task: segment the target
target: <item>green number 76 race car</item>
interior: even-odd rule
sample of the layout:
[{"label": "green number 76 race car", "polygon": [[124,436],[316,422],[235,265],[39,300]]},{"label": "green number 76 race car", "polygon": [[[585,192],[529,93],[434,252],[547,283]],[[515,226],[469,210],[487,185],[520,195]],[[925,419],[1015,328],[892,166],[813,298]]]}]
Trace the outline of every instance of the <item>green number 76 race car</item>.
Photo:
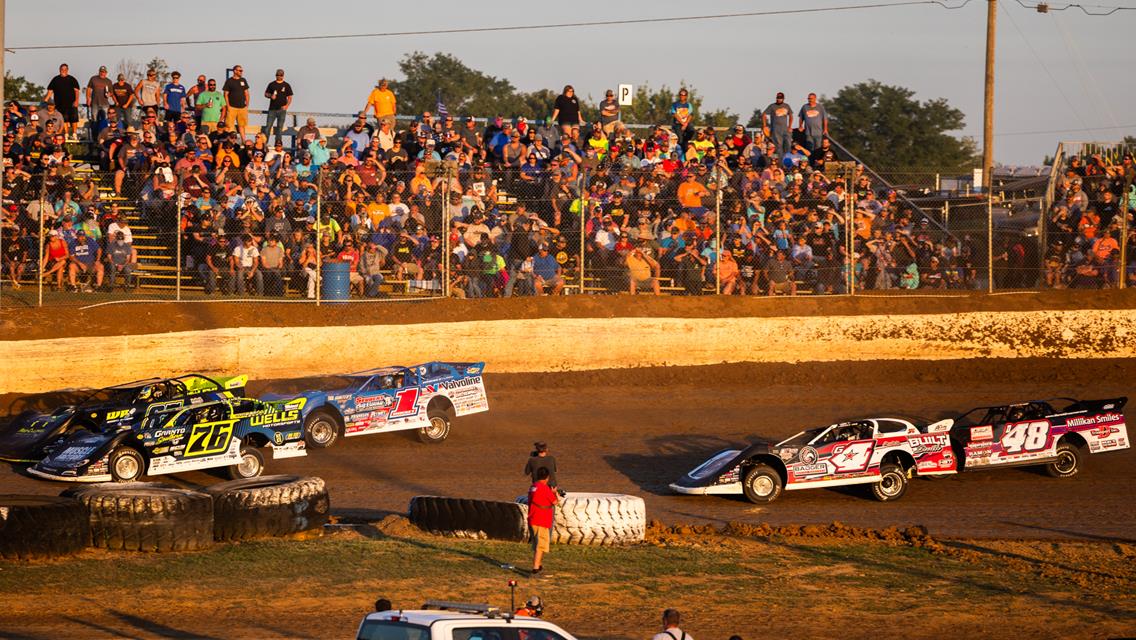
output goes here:
[{"label": "green number 76 race car", "polygon": [[222,398],[214,401],[172,408],[164,412],[151,414],[135,425],[119,428],[105,425],[102,431],[78,431],[63,441],[45,458],[28,470],[31,474],[48,479],[75,482],[133,481],[145,476],[228,466],[229,475],[235,479],[260,476],[264,466],[263,448],[270,448],[274,459],[306,455],[302,429],[306,399],[302,398],[267,402],[249,398]]}]

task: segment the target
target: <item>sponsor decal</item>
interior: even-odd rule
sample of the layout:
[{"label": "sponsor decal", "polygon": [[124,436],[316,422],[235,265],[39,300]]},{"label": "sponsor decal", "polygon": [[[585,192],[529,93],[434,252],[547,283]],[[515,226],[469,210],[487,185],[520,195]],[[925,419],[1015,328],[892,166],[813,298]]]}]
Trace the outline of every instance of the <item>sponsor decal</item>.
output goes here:
[{"label": "sponsor decal", "polygon": [[471,375],[475,375],[479,373],[481,368],[477,367],[471,367],[467,369],[467,373]]},{"label": "sponsor decal", "polygon": [[834,446],[829,460],[833,465],[837,473],[862,472],[867,468],[875,445],[874,441],[858,441],[860,442],[841,443]]},{"label": "sponsor decal", "polygon": [[993,430],[992,426],[980,426],[971,428],[971,441],[984,440],[993,440]]},{"label": "sponsor decal", "polygon": [[293,440],[301,438],[301,431],[293,431],[285,434],[285,438],[289,440]]},{"label": "sponsor decal", "polygon": [[293,422],[299,419],[299,410],[289,410],[282,412],[270,412],[258,414],[251,417],[250,422],[250,426],[265,426]]},{"label": "sponsor decal", "polygon": [[1074,417],[1069,419],[1065,422],[1067,426],[1073,428],[1073,427],[1088,426],[1096,424],[1098,418],[1094,417]]},{"label": "sponsor decal", "polygon": [[375,394],[371,395],[360,395],[355,398],[355,409],[361,411],[372,410],[378,408],[387,408],[393,405],[394,401],[391,396],[380,394]]},{"label": "sponsor decal", "polygon": [[950,468],[953,463],[949,456],[945,456],[939,460],[938,465],[941,468]]},{"label": "sponsor decal", "polygon": [[106,418],[107,421],[112,421],[121,419],[125,418],[129,416],[134,412],[133,408],[121,410],[108,412]]},{"label": "sponsor decal", "polygon": [[481,384],[482,380],[481,376],[475,376],[456,380],[439,382],[436,386],[440,389],[444,389],[449,390],[473,386]]},{"label": "sponsor decal", "polygon": [[68,447],[54,456],[55,462],[70,463],[74,463],[78,461],[86,459],[89,455],[95,451],[95,447]]},{"label": "sponsor decal", "polygon": [[816,463],[818,459],[818,454],[814,448],[807,446],[802,448],[799,454],[800,461],[805,465],[812,465]]},{"label": "sponsor decal", "polygon": [[283,444],[284,437],[282,433],[278,431],[274,433],[274,441],[277,446]]},{"label": "sponsor decal", "polygon": [[948,437],[944,434],[925,434],[927,435],[911,436],[907,438],[913,455],[917,457],[924,455],[941,451],[947,445]]},{"label": "sponsor decal", "polygon": [[1101,439],[1109,437],[1111,434],[1119,432],[1119,428],[1111,425],[1103,425],[1090,430],[1090,433],[1094,436]]},{"label": "sponsor decal", "polygon": [[814,475],[822,475],[827,473],[828,467],[825,463],[821,463],[819,464],[795,464],[790,466],[789,469],[792,473],[799,476]]}]

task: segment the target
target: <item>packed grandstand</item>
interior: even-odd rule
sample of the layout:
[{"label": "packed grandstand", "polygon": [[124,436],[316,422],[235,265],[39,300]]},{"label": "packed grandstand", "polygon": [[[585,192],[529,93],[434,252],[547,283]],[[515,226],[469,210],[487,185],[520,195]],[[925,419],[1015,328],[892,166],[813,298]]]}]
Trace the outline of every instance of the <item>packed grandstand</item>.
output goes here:
[{"label": "packed grandstand", "polygon": [[756,129],[703,127],[683,92],[671,108],[672,121],[633,128],[620,121],[618,104],[609,91],[596,122],[585,122],[571,87],[565,87],[549,120],[424,113],[396,117],[397,99],[383,80],[375,84],[364,111],[346,128],[321,127],[316,118],[285,127],[292,91],[281,69],[265,90],[269,112],[249,118],[249,83],[238,64],[223,84],[202,74],[187,90],[176,75],[163,87],[152,74],[136,84],[110,80],[104,67],[82,88],[65,67],[50,81],[44,105],[9,103],[4,113],[3,274],[14,288],[35,283],[76,292],[137,287],[196,290],[208,295],[317,297],[320,271],[337,262],[349,265],[349,296],[372,297],[411,292],[475,297],[619,291],[766,295],[900,289],[987,289],[988,260],[1006,269],[1003,287],[1100,287],[1136,282],[1136,259],[1121,246],[1136,205],[1132,156],[1124,153],[1063,157],[1039,238],[1002,236],[990,248],[979,234],[949,232],[860,165],[849,164],[827,137],[827,116],[814,94],[796,111],[778,94]]}]

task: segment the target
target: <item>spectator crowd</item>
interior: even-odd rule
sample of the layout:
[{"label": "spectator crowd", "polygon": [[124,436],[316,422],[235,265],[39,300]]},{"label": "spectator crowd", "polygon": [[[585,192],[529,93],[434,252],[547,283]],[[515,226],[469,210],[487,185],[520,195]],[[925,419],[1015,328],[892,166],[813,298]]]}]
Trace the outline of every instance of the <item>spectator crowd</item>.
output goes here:
[{"label": "spectator crowd", "polygon": [[[187,89],[176,71],[163,86],[152,72],[133,86],[120,74],[112,83],[104,66],[81,87],[63,64],[40,105],[7,104],[4,115],[3,267],[14,284],[37,274],[58,288],[80,290],[136,284],[139,261],[127,211],[166,249],[180,240],[183,267],[208,294],[316,297],[318,266],[332,261],[349,262],[351,291],[357,296],[384,296],[394,285],[438,291],[447,280],[454,295],[469,297],[557,294],[569,287],[598,292],[632,292],[749,295],[843,293],[855,289],[979,288],[984,245],[940,232],[858,168],[833,170],[838,158],[828,138],[828,115],[813,93],[795,110],[780,92],[763,111],[759,128],[704,126],[684,89],[670,107],[670,121],[647,127],[625,125],[613,91],[607,91],[595,122],[586,122],[573,86],[564,87],[548,119],[456,117],[443,110],[399,116],[397,97],[383,79],[369,92],[355,121],[344,129],[321,128],[313,117],[292,128],[286,124],[294,93],[280,68],[262,92],[269,105],[261,126],[249,114],[251,84],[237,64],[222,81],[201,73]],[[1116,184],[1087,196],[1079,185],[1096,176],[1082,171],[1066,186],[1069,236],[1051,235],[1063,243],[1061,276],[1049,285],[1081,283],[1069,260],[1106,255],[1118,205],[1104,200]],[[83,151],[97,173],[80,172],[72,155]],[[86,144],[77,142],[80,110],[86,110]],[[1095,233],[1078,227],[1087,215],[1096,222]]]}]

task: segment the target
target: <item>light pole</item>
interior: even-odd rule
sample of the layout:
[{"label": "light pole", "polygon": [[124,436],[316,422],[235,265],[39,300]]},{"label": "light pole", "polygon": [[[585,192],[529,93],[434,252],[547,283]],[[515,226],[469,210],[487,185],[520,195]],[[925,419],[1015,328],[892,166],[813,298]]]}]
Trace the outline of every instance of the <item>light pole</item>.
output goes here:
[{"label": "light pole", "polygon": [[983,145],[982,175],[983,185],[987,190],[992,188],[992,175],[994,140],[994,97],[996,24],[997,0],[988,0],[986,46]]}]

